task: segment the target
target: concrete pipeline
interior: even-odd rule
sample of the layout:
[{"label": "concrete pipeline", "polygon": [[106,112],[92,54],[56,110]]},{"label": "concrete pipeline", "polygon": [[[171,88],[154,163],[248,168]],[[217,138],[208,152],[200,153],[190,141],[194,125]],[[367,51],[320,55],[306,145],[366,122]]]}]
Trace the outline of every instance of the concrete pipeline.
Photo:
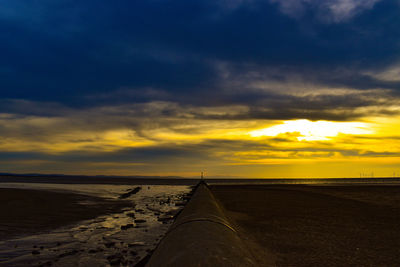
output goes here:
[{"label": "concrete pipeline", "polygon": [[223,209],[215,198],[205,182],[200,182],[197,186],[192,197],[170,228],[153,253],[146,266],[253,266],[258,266],[257,262],[239,236],[235,229],[224,214]]}]

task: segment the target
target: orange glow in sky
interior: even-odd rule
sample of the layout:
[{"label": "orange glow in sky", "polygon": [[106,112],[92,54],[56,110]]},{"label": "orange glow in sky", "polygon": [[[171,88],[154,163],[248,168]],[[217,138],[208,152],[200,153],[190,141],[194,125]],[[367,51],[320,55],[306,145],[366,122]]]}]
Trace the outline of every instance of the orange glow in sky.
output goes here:
[{"label": "orange glow in sky", "polygon": [[349,134],[356,135],[369,134],[373,133],[372,129],[366,123],[354,122],[340,122],[318,121],[314,122],[304,119],[302,120],[285,121],[281,124],[275,125],[267,128],[250,132],[250,135],[254,137],[267,136],[276,136],[280,134],[291,133],[299,133],[298,140],[314,141],[319,140],[328,140],[333,137],[335,137],[339,134]]},{"label": "orange glow in sky", "polygon": [[[205,169],[210,177],[262,177],[266,178],[281,177],[358,177],[360,173],[372,173],[376,176],[389,176],[399,171],[400,155],[400,137],[399,126],[400,118],[394,116],[365,118],[361,121],[336,122],[332,121],[288,120],[284,121],[266,120],[240,120],[234,121],[214,120],[174,119],[162,126],[159,121],[144,127],[140,132],[126,128],[99,129],[95,127],[82,127],[79,116],[60,118],[44,118],[38,117],[16,118],[11,121],[4,115],[0,119],[6,129],[34,129],[43,135],[33,135],[16,134],[8,136],[6,141],[0,142],[0,149],[12,153],[41,153],[53,156],[42,159],[19,161],[12,158],[6,161],[11,172],[13,167],[28,171],[39,166],[46,166],[48,172],[82,173],[82,169],[89,174],[152,175],[171,175],[196,176],[199,170]],[[71,163],[68,156],[80,154],[83,159],[72,162],[77,168],[66,170]],[[110,155],[116,156],[119,160],[114,160]],[[111,120],[105,116],[105,120]]]}]

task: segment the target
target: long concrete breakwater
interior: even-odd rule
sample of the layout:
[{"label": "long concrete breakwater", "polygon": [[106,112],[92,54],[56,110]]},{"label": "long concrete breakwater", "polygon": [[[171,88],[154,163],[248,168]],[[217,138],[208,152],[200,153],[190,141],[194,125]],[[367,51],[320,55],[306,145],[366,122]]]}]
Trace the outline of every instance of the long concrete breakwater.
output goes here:
[{"label": "long concrete breakwater", "polygon": [[257,261],[238,234],[234,226],[225,215],[223,209],[210,191],[206,183],[200,182],[196,187],[192,197],[170,228],[153,253],[146,266],[249,266],[258,266]]}]

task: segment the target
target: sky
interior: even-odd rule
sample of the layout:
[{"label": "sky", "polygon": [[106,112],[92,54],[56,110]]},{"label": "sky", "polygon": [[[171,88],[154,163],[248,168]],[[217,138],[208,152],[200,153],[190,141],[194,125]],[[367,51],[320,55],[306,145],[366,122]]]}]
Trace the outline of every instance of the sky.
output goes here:
[{"label": "sky", "polygon": [[105,175],[150,175],[195,177],[205,170],[206,177],[292,178],[398,176],[400,172],[400,15],[400,0],[148,0],[144,1],[68,0],[0,0],[0,172]]}]

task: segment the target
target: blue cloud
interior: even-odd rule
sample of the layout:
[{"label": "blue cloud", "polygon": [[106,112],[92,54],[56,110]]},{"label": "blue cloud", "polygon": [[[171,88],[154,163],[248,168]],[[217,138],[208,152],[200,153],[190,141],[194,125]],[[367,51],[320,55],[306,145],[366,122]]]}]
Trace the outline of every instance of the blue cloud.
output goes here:
[{"label": "blue cloud", "polygon": [[[0,11],[0,83],[1,89],[0,98],[58,102],[70,106],[100,105],[123,101],[143,102],[162,99],[186,102],[194,96],[208,94],[210,102],[229,103],[233,97],[225,92],[230,88],[217,66],[221,61],[235,67],[237,76],[243,75],[255,69],[261,73],[270,68],[283,68],[289,66],[296,70],[294,74],[304,76],[319,85],[348,87],[359,89],[382,87],[397,90],[399,85],[378,80],[363,73],[391,65],[399,60],[400,22],[398,2],[393,0],[383,1],[372,0],[354,1],[331,0],[319,4],[315,1],[235,1],[233,6],[225,2],[169,0],[157,1],[121,1],[114,3],[107,1],[76,1],[72,0],[31,2],[27,1],[4,1]],[[134,97],[116,99],[123,88],[128,88],[137,93]],[[143,94],[144,87],[165,92],[162,96]],[[331,21],[341,23],[327,23],[318,19],[322,12],[328,12]],[[247,97],[240,96],[243,101],[256,97],[249,91]],[[326,74],[341,68],[346,69],[331,76]],[[106,99],[99,96],[114,94],[114,96]]]},{"label": "blue cloud", "polygon": [[270,0],[271,3],[277,3],[281,11],[285,14],[294,18],[299,18],[304,17],[308,10],[312,10],[320,21],[328,23],[339,23],[346,22],[354,17],[359,14],[369,10],[373,8],[380,0],[328,0],[324,1],[314,0]]}]

